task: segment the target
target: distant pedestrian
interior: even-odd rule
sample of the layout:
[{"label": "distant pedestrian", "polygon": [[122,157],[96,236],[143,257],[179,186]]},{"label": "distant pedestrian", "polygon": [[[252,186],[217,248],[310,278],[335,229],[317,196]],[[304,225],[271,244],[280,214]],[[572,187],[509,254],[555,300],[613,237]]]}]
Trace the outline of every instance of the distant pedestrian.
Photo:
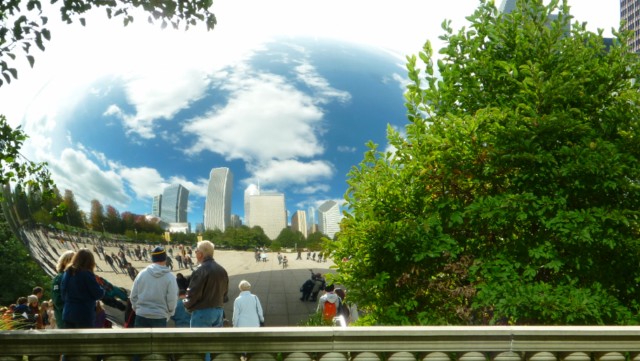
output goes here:
[{"label": "distant pedestrian", "polygon": [[118,274],[118,271],[115,265],[114,266],[114,261],[112,257],[107,254],[105,254],[104,257],[106,263],[111,267],[115,274]]},{"label": "distant pedestrian", "polygon": [[320,273],[316,273],[312,278],[314,285],[313,287],[310,301],[312,302],[316,302],[317,300],[318,295],[321,290],[324,290],[325,285],[325,281],[321,274]]}]

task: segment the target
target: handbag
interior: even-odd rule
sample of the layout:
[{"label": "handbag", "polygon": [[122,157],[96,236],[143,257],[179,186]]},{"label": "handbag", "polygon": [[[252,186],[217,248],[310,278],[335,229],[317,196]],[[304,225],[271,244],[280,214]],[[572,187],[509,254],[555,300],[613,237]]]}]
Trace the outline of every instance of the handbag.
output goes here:
[{"label": "handbag", "polygon": [[[254,295],[254,296],[256,303],[256,311],[259,318],[260,312],[259,314],[258,303],[259,302],[257,296]],[[263,321],[259,321],[259,325],[260,327],[264,327],[265,326],[265,322]]]}]

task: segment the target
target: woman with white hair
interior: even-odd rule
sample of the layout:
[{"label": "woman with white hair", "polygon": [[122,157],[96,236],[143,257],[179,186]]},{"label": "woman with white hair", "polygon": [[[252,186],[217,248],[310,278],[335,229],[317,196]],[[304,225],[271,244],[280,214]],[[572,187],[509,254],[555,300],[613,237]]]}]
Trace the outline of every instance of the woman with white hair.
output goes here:
[{"label": "woman with white hair", "polygon": [[262,308],[259,300],[257,296],[252,294],[250,290],[252,285],[246,280],[242,280],[239,284],[240,293],[234,302],[232,323],[234,327],[258,327],[264,325],[264,317]]}]

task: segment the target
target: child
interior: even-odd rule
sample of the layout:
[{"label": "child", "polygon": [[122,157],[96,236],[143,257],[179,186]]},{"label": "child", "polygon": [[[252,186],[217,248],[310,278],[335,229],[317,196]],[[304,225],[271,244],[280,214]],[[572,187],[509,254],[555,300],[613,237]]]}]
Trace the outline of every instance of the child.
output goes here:
[{"label": "child", "polygon": [[48,329],[52,328],[51,327],[50,311],[49,302],[47,301],[43,301],[40,306],[39,313],[41,315],[43,328]]}]

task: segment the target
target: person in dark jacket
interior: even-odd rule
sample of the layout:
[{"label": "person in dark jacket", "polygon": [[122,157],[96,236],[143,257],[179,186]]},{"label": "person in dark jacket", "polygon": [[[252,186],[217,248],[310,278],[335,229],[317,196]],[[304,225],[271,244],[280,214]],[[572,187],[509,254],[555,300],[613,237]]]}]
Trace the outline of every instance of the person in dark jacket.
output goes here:
[{"label": "person in dark jacket", "polygon": [[94,257],[90,250],[86,249],[80,249],[74,256],[63,277],[61,285],[62,298],[64,302],[63,317],[65,328],[75,329],[82,328],[93,328],[95,324],[96,314],[96,301],[102,299],[105,294],[105,290],[101,287],[96,278],[94,271],[96,265]]},{"label": "person in dark jacket", "polygon": [[202,241],[197,243],[196,254],[196,258],[200,266],[192,273],[184,305],[191,314],[191,320],[190,324],[191,328],[200,327],[223,327],[223,305],[227,299],[229,277],[225,269],[213,260],[214,245],[209,241]]}]

